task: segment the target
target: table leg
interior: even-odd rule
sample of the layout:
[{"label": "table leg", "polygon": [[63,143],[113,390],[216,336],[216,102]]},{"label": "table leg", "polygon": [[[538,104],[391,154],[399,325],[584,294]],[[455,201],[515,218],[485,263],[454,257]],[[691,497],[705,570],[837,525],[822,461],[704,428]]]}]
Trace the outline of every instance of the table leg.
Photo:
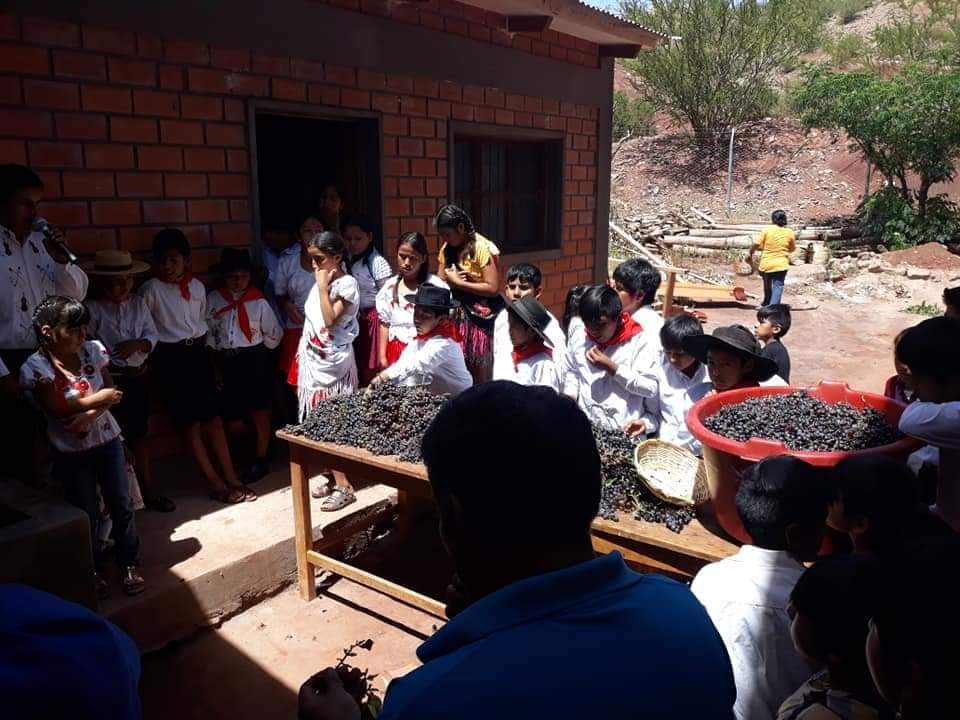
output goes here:
[{"label": "table leg", "polygon": [[402,539],[408,535],[411,524],[411,515],[410,498],[408,492],[400,490],[397,491],[397,529]]},{"label": "table leg", "polygon": [[316,581],[314,567],[309,563],[307,554],[312,548],[313,535],[310,502],[309,478],[304,473],[302,452],[296,447],[291,447],[290,472],[294,514],[295,534],[295,546],[299,592],[302,599],[308,601],[316,598]]}]

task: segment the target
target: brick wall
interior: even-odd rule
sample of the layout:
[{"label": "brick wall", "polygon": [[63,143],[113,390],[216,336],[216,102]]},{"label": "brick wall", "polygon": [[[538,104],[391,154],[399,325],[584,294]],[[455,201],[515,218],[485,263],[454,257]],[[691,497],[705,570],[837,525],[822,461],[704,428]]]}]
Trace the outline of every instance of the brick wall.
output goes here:
[{"label": "brick wall", "polygon": [[[566,138],[562,257],[540,263],[547,278],[546,304],[558,310],[568,286],[592,280],[599,108],[422,77],[410,77],[217,46],[46,19],[0,14],[0,162],[28,163],[44,177],[47,188],[43,211],[51,222],[67,228],[72,246],[81,254],[112,246],[145,253],[157,228],[180,226],[193,242],[196,271],[203,272],[227,245],[249,246],[253,239],[247,100],[259,98],[374,111],[382,114],[385,235],[385,250],[392,259],[400,232],[424,231],[434,253],[438,242],[429,222],[448,194],[447,132],[450,119],[563,131]],[[465,19],[467,36],[478,37],[479,18],[469,7],[433,0],[415,7],[399,5],[405,21],[431,25],[431,13],[443,18],[451,32],[458,27],[450,17]],[[582,63],[587,54],[597,63],[597,50],[550,32],[520,35],[554,39],[567,50],[564,61]],[[362,1],[361,9],[379,15],[378,7]],[[530,53],[545,53],[530,37]],[[356,6],[354,0],[335,0],[334,4]]]}]

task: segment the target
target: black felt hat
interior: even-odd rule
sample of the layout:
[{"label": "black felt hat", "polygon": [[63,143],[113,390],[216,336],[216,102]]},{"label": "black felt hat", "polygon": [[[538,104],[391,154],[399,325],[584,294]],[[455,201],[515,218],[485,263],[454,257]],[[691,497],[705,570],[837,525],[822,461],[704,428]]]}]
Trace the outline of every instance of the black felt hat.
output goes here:
[{"label": "black felt hat", "polygon": [[223,274],[239,270],[241,271],[252,272],[254,267],[248,250],[227,247],[222,250],[221,255],[220,262],[210,267],[212,272]]},{"label": "black felt hat", "polygon": [[537,334],[547,346],[554,347],[545,333],[546,328],[550,322],[550,315],[534,296],[525,296],[515,301],[507,306],[507,311],[515,315]]},{"label": "black felt hat", "polygon": [[416,305],[443,311],[448,311],[458,308],[461,304],[457,301],[452,299],[451,290],[424,283],[418,286],[416,294],[409,294],[404,296],[405,300]]},{"label": "black felt hat", "polygon": [[755,368],[752,376],[758,381],[765,381],[777,373],[778,369],[776,363],[772,360],[762,356],[760,344],[751,331],[743,325],[733,325],[716,328],[711,335],[696,335],[683,338],[683,348],[701,362],[706,363],[708,352],[712,349],[732,351],[749,356],[754,362]]}]

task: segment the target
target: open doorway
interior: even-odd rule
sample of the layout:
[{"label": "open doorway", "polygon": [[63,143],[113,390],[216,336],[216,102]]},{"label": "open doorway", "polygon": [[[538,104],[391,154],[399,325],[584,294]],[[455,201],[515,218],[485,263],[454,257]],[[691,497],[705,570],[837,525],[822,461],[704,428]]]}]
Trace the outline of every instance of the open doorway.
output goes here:
[{"label": "open doorway", "polygon": [[324,117],[284,114],[280,111],[258,109],[255,116],[257,194],[259,211],[258,250],[265,231],[291,229],[299,220],[302,213],[316,211],[323,188],[331,182],[336,185],[343,199],[343,214],[362,213],[374,224],[376,244],[380,247],[382,240],[379,128],[377,119],[351,116]]}]

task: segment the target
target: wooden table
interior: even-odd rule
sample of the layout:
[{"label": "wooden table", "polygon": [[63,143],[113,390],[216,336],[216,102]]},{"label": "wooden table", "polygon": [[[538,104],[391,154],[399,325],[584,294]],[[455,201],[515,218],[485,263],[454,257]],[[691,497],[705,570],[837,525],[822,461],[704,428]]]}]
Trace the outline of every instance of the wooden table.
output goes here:
[{"label": "wooden table", "polygon": [[[397,488],[400,531],[406,531],[408,497],[432,495],[426,469],[422,464],[403,462],[392,456],[376,456],[366,450],[310,440],[281,430],[276,436],[290,445],[290,473],[293,501],[298,582],[300,595],[305,601],[316,598],[315,567],[339,575],[388,595],[440,618],[445,618],[445,604],[320,552],[345,540],[341,534],[333,533],[314,544],[307,466],[340,471],[347,475]],[[703,565],[736,553],[736,546],[715,535],[694,519],[679,535],[658,524],[643,522],[624,514],[618,522],[597,518],[592,525],[592,542],[598,553],[618,551],[632,564],[682,577],[692,576]]]}]

